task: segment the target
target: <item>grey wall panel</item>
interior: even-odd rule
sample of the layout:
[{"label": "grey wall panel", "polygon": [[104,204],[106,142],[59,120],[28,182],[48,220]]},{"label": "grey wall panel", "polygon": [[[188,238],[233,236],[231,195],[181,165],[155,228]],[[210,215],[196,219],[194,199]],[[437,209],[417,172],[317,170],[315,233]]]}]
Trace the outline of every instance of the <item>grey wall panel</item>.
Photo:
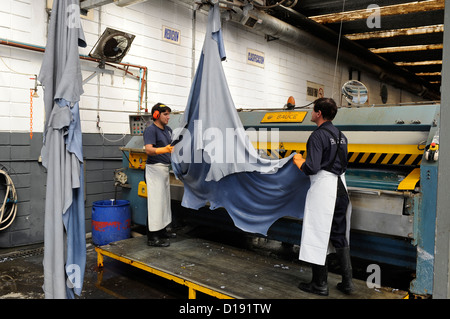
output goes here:
[{"label": "grey wall panel", "polygon": [[[44,222],[45,202],[46,170],[39,161],[39,157],[42,144],[42,134],[34,133],[31,140],[28,133],[10,133],[0,132],[0,168],[4,169],[11,176],[18,194],[18,208],[17,215],[12,225],[4,230],[0,231],[0,248],[11,247],[43,242],[44,232]],[[121,188],[117,188],[117,194],[114,185],[114,170],[122,167],[122,153],[118,148],[125,145],[130,139],[129,135],[117,142],[112,142],[120,139],[122,135],[106,135],[107,140],[99,134],[83,134],[83,148],[85,168],[85,206],[86,232],[91,232],[91,214],[92,206],[95,201],[114,198],[121,199]],[[0,203],[2,203],[5,195],[4,179],[0,179]]]}]

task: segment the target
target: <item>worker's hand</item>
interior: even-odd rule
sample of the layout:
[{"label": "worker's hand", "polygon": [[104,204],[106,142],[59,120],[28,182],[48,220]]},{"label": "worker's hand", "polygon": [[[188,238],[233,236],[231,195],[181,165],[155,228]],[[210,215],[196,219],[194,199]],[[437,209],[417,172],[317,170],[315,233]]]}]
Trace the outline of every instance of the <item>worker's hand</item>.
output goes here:
[{"label": "worker's hand", "polygon": [[156,151],[155,151],[157,155],[168,153],[172,153],[174,147],[169,144],[164,147],[156,148]]},{"label": "worker's hand", "polygon": [[302,164],[306,161],[301,154],[297,154],[293,156],[293,163],[301,170],[302,170],[301,168]]}]

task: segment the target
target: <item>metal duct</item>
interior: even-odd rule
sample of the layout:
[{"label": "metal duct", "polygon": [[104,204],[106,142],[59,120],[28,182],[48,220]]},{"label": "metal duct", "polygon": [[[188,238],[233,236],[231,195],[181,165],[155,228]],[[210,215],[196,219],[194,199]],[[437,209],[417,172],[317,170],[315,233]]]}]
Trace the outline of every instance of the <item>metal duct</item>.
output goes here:
[{"label": "metal duct", "polygon": [[[321,53],[329,56],[335,59],[337,49],[338,35],[333,31],[306,18],[294,10],[282,7],[283,10],[288,10],[290,14],[302,20],[298,23],[308,31],[297,28],[262,11],[254,9],[247,12],[235,7],[231,16],[231,21],[251,27],[254,31],[262,33],[284,41],[299,47],[313,49]],[[440,94],[431,90],[426,87],[427,82],[404,69],[378,56],[348,39],[342,38],[339,55],[339,60],[373,75],[384,82],[406,90],[421,97],[432,100],[440,100]]]},{"label": "metal duct", "polygon": [[[289,12],[290,16],[295,18],[297,23],[302,29],[297,28],[262,11],[254,9],[245,12],[238,7],[234,7],[230,13],[231,21],[245,25],[260,33],[285,41],[301,48],[309,48],[317,51],[330,57],[335,58],[337,49],[338,35],[333,31],[311,20],[294,10],[279,5],[276,10],[284,10]],[[440,94],[427,87],[428,83],[410,72],[386,60],[355,43],[343,37],[342,36],[339,56],[339,60],[375,76],[382,81],[396,87],[401,88],[426,99],[435,100],[440,100]],[[88,9],[113,2],[129,2],[129,3],[146,0],[85,0],[81,2],[81,9]],[[177,2],[187,4],[194,6],[196,4],[195,0],[171,0]]]},{"label": "metal duct", "polygon": [[114,3],[119,6],[121,7],[131,5],[138,3],[148,1],[146,0],[114,0]]},{"label": "metal duct", "polygon": [[114,2],[116,5],[122,7],[146,1],[148,0],[84,0],[80,2],[80,8],[84,10],[87,10],[109,4]]}]

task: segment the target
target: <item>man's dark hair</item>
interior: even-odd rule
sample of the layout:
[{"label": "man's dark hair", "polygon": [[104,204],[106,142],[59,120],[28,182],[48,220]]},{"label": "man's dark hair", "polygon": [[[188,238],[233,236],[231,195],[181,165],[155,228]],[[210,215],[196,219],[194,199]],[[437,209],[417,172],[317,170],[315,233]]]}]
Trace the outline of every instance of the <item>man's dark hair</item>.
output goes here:
[{"label": "man's dark hair", "polygon": [[337,113],[337,106],[335,102],[332,98],[319,98],[314,101],[314,111],[317,112],[320,110],[324,119],[332,121],[335,117]]},{"label": "man's dark hair", "polygon": [[171,112],[171,108],[166,105],[162,103],[157,103],[152,107],[151,112],[152,116],[154,112],[158,110],[161,113],[163,113],[167,111]]}]

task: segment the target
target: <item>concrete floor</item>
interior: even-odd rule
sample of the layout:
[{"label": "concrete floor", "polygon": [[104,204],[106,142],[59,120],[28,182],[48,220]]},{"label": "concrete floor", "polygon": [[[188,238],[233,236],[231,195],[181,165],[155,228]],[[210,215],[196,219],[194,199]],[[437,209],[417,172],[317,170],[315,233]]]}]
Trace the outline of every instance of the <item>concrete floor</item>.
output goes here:
[{"label": "concrete floor", "polygon": [[[118,261],[108,259],[103,271],[100,285],[98,284],[99,274],[97,267],[97,255],[94,250],[94,246],[88,239],[87,250],[87,257],[83,293],[78,299],[186,299],[188,294],[187,288]],[[29,246],[9,249],[0,249],[0,299],[44,299],[44,294],[42,289],[43,281],[43,245],[33,245]],[[245,247],[256,253],[277,259],[281,263],[285,260],[298,262],[298,247],[285,246],[278,242],[258,238],[243,234],[238,234],[218,236],[216,232],[198,228],[194,228],[187,226],[176,231],[184,236],[200,237],[229,245]],[[392,269],[390,278],[386,275],[384,285],[402,290],[407,289],[411,274],[402,270]],[[355,278],[367,276],[364,263],[357,261],[353,265]],[[207,299],[212,297],[199,295],[196,298]]]},{"label": "concrete floor", "polygon": [[[85,275],[82,294],[78,299],[161,299],[184,298],[187,294],[176,285],[172,285],[165,280],[125,264],[112,260],[108,260],[108,265],[104,270],[101,285],[97,285],[98,278],[97,255],[93,246],[90,242],[87,246],[87,257]],[[27,247],[22,247],[13,252],[5,253],[0,250],[0,299],[44,299],[44,294],[42,288],[44,278],[43,273],[43,249],[39,246],[34,245]]]}]

